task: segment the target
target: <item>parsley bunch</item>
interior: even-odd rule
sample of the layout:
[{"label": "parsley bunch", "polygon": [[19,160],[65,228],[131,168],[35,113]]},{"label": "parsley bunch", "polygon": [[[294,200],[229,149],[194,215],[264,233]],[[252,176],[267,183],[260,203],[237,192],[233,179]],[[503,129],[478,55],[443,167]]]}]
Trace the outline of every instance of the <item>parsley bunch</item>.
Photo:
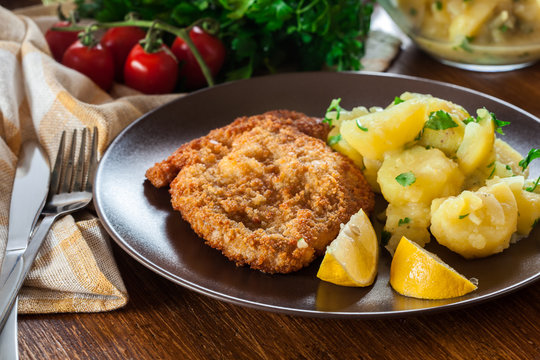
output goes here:
[{"label": "parsley bunch", "polygon": [[360,59],[364,53],[363,41],[369,30],[371,14],[374,0],[92,0],[75,0],[80,16],[94,18],[101,22],[106,22],[123,20],[128,13],[135,12],[143,20],[159,19],[176,26],[185,27],[202,18],[212,18],[220,21],[221,27],[219,36],[228,50],[225,67],[226,79],[231,80],[250,77],[257,72],[274,72],[281,66],[293,67],[299,70],[319,70],[325,65],[340,70],[357,70],[361,68]]}]

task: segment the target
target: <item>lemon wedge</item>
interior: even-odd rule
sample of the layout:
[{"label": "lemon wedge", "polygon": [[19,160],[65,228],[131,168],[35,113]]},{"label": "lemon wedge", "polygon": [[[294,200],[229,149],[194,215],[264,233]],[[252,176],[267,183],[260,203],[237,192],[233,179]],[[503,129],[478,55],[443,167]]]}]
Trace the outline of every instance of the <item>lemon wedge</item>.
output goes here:
[{"label": "lemon wedge", "polygon": [[406,296],[423,299],[445,299],[462,296],[477,289],[476,285],[445,263],[434,254],[424,249],[417,244],[404,237],[402,237],[395,252],[391,265],[390,274],[390,283],[393,289],[399,293]]},{"label": "lemon wedge", "polygon": [[316,277],[322,280],[343,286],[359,287],[372,285],[377,273],[378,254],[379,249],[376,235],[368,216],[361,210],[352,216],[347,224],[342,227],[336,239],[327,247],[326,252]]}]

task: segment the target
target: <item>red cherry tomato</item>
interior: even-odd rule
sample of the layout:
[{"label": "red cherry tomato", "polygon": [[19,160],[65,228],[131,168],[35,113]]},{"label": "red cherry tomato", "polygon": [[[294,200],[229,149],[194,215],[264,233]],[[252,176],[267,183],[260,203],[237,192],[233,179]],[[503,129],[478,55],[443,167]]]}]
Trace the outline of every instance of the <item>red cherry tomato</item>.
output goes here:
[{"label": "red cherry tomato", "polygon": [[[56,61],[61,62],[63,55],[69,46],[78,40],[78,36],[79,32],[73,31],[56,31],[51,29],[46,31],[45,37],[53,56]],[[61,21],[54,24],[53,27],[66,27],[71,26],[71,22],[67,21]]]},{"label": "red cherry tomato", "polygon": [[113,56],[108,49],[103,48],[100,44],[90,47],[84,45],[79,41],[77,41],[66,50],[62,59],[62,64],[78,71],[86,75],[105,91],[109,90],[112,85],[114,78],[114,60]]},{"label": "red cherry tomato", "polygon": [[115,79],[122,82],[123,76],[123,71],[125,62],[132,48],[141,40],[145,37],[146,33],[138,27],[128,26],[130,27],[117,27],[108,29],[102,38],[100,42],[104,48],[106,48],[110,50],[114,57],[115,63]]},{"label": "red cherry tomato", "polygon": [[[226,52],[225,48],[220,39],[205,32],[199,27],[193,27],[189,34],[191,39],[208,66],[213,76],[217,75],[223,64],[225,58]],[[191,89],[201,87],[207,84],[206,80],[199,65],[185,41],[178,37],[174,41],[171,49],[177,58],[180,65],[180,76],[185,78],[186,86]]]},{"label": "red cherry tomato", "polygon": [[178,73],[178,64],[175,58],[163,49],[169,50],[166,45],[162,45],[159,51],[151,53],[147,53],[141,45],[137,44],[133,48],[129,54],[124,67],[124,76],[125,84],[135,89],[147,94],[160,94],[172,92],[176,84]]}]

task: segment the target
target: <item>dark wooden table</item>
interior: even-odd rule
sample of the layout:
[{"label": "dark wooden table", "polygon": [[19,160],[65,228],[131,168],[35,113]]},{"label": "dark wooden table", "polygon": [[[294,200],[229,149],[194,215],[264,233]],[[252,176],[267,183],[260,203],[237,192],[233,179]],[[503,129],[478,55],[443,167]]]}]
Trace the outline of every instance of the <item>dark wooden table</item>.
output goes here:
[{"label": "dark wooden table", "polygon": [[[117,261],[130,295],[130,301],[126,307],[117,311],[95,314],[66,314],[19,316],[20,358],[28,359],[317,359],[540,359],[540,283],[536,283],[504,297],[464,309],[440,314],[399,319],[369,320],[339,320],[297,317],[271,313],[240,307],[212,299],[174,284],[150,271],[113,245]],[[540,117],[540,64],[513,72],[493,74],[467,72],[439,64],[411,46],[403,51],[390,68],[389,72],[425,77],[472,88],[508,101]],[[13,8],[17,2],[10,2]]]}]

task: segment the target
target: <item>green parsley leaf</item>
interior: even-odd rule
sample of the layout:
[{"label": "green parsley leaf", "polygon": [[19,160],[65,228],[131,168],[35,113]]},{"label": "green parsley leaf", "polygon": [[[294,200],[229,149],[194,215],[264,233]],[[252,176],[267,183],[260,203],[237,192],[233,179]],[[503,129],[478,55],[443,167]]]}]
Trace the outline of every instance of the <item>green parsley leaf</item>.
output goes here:
[{"label": "green parsley leaf", "polygon": [[475,38],[467,36],[462,40],[462,41],[460,45],[458,46],[467,52],[472,53],[473,51],[471,47],[470,46],[470,42]]},{"label": "green parsley leaf", "polygon": [[342,135],[340,134],[332,136],[331,135],[328,139],[328,145],[332,146],[338,143],[342,139]]},{"label": "green parsley leaf", "polygon": [[458,123],[454,122],[452,118],[448,112],[442,110],[438,110],[438,111],[430,113],[429,118],[424,127],[435,130],[444,130],[449,128],[458,127]]},{"label": "green parsley leaf", "polygon": [[501,128],[510,124],[510,122],[506,121],[499,120],[493,112],[490,112],[490,116],[491,115],[494,122],[496,132],[502,135],[505,135]]},{"label": "green parsley leaf", "polygon": [[471,117],[467,118],[463,120],[464,124],[466,124],[466,125],[472,122],[478,122],[478,119],[474,117]]},{"label": "green parsley leaf", "polygon": [[381,233],[381,244],[382,246],[386,246],[388,243],[392,235],[390,232],[383,230]]},{"label": "green parsley leaf", "polygon": [[393,104],[396,105],[403,102],[405,101],[400,98],[401,97],[396,96],[394,100]]},{"label": "green parsley leaf", "polygon": [[[330,104],[326,111],[326,114],[327,114],[332,111],[336,111],[336,120],[339,120],[340,116],[340,112],[344,109],[340,106],[341,98],[336,98],[338,99],[333,99]],[[332,126],[332,119],[330,118],[326,115],[324,119],[323,122],[327,123],[330,126]]]},{"label": "green parsley leaf", "polygon": [[410,223],[410,218],[406,217],[402,219],[399,219],[398,223],[398,227],[399,226]]},{"label": "green parsley leaf", "polygon": [[459,219],[463,219],[467,217],[468,215],[469,217],[469,213],[462,215],[459,216]]},{"label": "green parsley leaf", "polygon": [[436,1],[435,3],[436,9],[440,11],[441,9],[442,11],[443,7],[442,1]]},{"label": "green parsley leaf", "polygon": [[493,176],[496,170],[496,165],[494,164],[493,168],[490,174],[487,179],[491,179]]},{"label": "green parsley leaf", "polygon": [[[227,50],[227,60],[222,70],[223,79],[237,79],[251,76],[255,72],[267,72],[285,65],[297,66],[299,70],[319,70],[326,65],[339,71],[346,70],[360,70],[361,66],[360,60],[365,51],[365,38],[369,32],[371,17],[375,1],[371,0],[360,1],[342,0],[336,1],[320,0],[166,0],[73,0],[79,13],[86,18],[92,18],[101,22],[122,21],[128,13],[135,12],[143,20],[159,20],[178,27],[185,27],[205,18],[216,19],[220,25],[219,37]],[[249,68],[244,67],[250,63]]]},{"label": "green parsley leaf", "polygon": [[521,160],[518,165],[524,170],[528,167],[531,161],[535,159],[540,157],[540,149],[532,148],[527,155],[526,158]]},{"label": "green parsley leaf", "polygon": [[402,173],[395,178],[395,179],[398,183],[404,187],[406,187],[412,185],[414,182],[415,184],[416,179],[415,175],[410,171],[408,172]]},{"label": "green parsley leaf", "polygon": [[368,128],[364,127],[359,120],[360,119],[356,119],[356,121],[355,121],[358,128],[363,131],[366,132],[368,131]]},{"label": "green parsley leaf", "polygon": [[529,192],[533,192],[537,187],[540,181],[540,175],[533,184],[533,186],[527,187],[524,189]]}]

